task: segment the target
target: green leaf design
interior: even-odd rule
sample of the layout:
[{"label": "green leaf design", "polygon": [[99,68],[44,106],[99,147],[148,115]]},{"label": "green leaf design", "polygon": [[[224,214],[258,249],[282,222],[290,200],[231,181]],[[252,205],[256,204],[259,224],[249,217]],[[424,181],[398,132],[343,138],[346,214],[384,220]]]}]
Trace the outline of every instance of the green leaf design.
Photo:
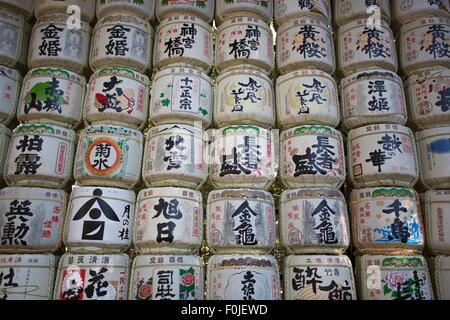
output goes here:
[{"label": "green leaf design", "polygon": [[167,6],[168,4],[168,0],[162,0],[161,3],[163,6]]},{"label": "green leaf design", "polygon": [[234,0],[225,0],[225,3],[229,4],[234,3]]},{"label": "green leaf design", "polygon": [[196,4],[196,6],[201,8],[205,8],[206,6],[205,2],[201,1],[197,1]]},{"label": "green leaf design", "polygon": [[208,113],[208,111],[200,107],[199,110],[205,117]]},{"label": "green leaf design", "polygon": [[268,3],[266,2],[261,2],[261,6],[264,7],[268,8],[266,7],[268,7]]},{"label": "green leaf design", "polygon": [[170,99],[167,98],[167,99],[162,100],[162,105],[166,107],[168,107],[170,103]]},{"label": "green leaf design", "polygon": [[164,93],[161,93],[160,98],[162,98],[166,95]]},{"label": "green leaf design", "polygon": [[145,1],[146,0],[133,0],[133,3],[139,5],[143,5]]}]

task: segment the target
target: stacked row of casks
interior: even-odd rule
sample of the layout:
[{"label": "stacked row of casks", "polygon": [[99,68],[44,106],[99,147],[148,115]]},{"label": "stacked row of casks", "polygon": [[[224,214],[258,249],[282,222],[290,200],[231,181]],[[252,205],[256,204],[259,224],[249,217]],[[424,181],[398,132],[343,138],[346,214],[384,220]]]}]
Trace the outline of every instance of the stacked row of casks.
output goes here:
[{"label": "stacked row of casks", "polygon": [[[356,257],[354,266],[358,284],[358,297],[363,300],[384,299],[421,299],[446,298],[441,289],[434,293],[428,266],[423,255],[426,239],[429,247],[433,248],[437,231],[433,231],[430,225],[425,231],[423,221],[430,219],[432,201],[428,192],[422,207],[418,191],[424,188],[448,188],[448,166],[442,164],[448,159],[446,151],[433,152],[426,138],[442,143],[448,140],[449,119],[441,105],[445,98],[446,83],[448,79],[448,46],[442,43],[448,42],[448,37],[444,36],[445,40],[435,37],[434,29],[448,31],[449,1],[436,2],[410,1],[378,1],[370,6],[367,1],[339,1],[334,9],[337,31],[338,73],[340,84],[343,131],[347,133],[347,161],[348,181],[352,188],[348,202],[351,222],[352,248]],[[438,208],[448,207],[448,192],[440,191]],[[433,126],[440,127],[431,132],[424,131],[415,134],[409,127],[421,130]],[[445,288],[445,278],[436,277],[438,287]],[[442,235],[440,248],[445,247],[445,241]],[[415,289],[408,288],[408,283],[415,283]],[[446,224],[441,220],[441,229]],[[440,48],[433,49],[434,44]]]},{"label": "stacked row of casks", "polygon": [[274,22],[277,33],[277,77],[275,87],[276,93],[277,123],[281,131],[280,136],[279,156],[280,162],[279,179],[284,189],[279,198],[279,214],[280,242],[285,251],[283,270],[284,299],[319,300],[353,300],[357,299],[352,263],[346,252],[350,244],[350,231],[346,200],[341,190],[346,178],[345,156],[343,135],[338,128],[341,119],[339,103],[338,87],[334,75],[336,71],[336,56],[333,35],[331,1],[275,1]]}]

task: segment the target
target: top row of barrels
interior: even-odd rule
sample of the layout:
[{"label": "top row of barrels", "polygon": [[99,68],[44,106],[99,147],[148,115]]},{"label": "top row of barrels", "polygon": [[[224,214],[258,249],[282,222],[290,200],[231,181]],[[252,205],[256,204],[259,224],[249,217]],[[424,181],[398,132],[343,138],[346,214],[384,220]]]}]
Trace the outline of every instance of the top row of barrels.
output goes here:
[{"label": "top row of barrels", "polygon": [[[450,67],[448,53],[450,25],[450,6],[448,0],[430,1],[406,0],[336,0],[331,7],[331,0],[197,0],[174,1],[170,0],[100,0],[96,1],[76,0],[59,1],[51,0],[36,0],[36,8],[30,0],[0,0],[0,7],[23,15],[6,17],[7,12],[2,12],[0,19],[5,21],[5,40],[11,45],[3,45],[0,51],[12,49],[12,42],[22,42],[26,46],[31,33],[28,67],[32,68],[56,62],[55,56],[63,53],[48,54],[60,40],[69,49],[64,53],[62,66],[76,72],[87,72],[87,60],[90,52],[90,68],[94,71],[111,62],[111,55],[102,51],[109,50],[121,50],[120,42],[132,41],[133,51],[127,52],[127,66],[139,72],[150,74],[152,67],[157,71],[174,63],[196,66],[209,73],[212,69],[213,35],[211,24],[214,20],[218,27],[215,42],[216,47],[215,68],[218,73],[238,64],[249,64],[269,74],[275,70],[282,74],[301,68],[316,68],[333,75],[337,71],[341,77],[369,67],[377,67],[397,72],[398,66],[405,77],[422,68],[438,66]],[[0,61],[4,65],[13,68],[26,69],[26,48],[20,48],[11,57],[11,61]],[[276,68],[273,50],[273,35],[270,26],[272,20],[276,30]],[[28,22],[34,15],[38,20],[32,31]],[[111,47],[101,48],[95,44],[111,42]],[[397,32],[398,46],[396,50],[392,29]],[[8,32],[6,25],[15,23],[17,28]],[[193,46],[195,36],[202,44]],[[91,26],[98,17],[92,33]],[[91,49],[90,44],[91,33],[93,38]],[[337,32],[333,34],[333,24]],[[156,38],[153,50],[154,33]]]}]

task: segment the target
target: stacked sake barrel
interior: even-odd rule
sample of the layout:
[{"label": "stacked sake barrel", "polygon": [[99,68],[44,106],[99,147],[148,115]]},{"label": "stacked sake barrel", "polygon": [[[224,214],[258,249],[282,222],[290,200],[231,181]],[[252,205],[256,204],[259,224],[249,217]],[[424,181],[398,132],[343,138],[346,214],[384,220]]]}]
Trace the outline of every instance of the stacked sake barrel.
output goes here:
[{"label": "stacked sake barrel", "polygon": [[204,271],[203,262],[199,254],[203,239],[203,204],[202,194],[199,190],[204,184],[207,178],[207,149],[206,136],[203,131],[210,125],[212,117],[212,80],[209,75],[213,65],[213,35],[212,28],[214,1],[201,1],[201,6],[191,1],[180,1],[174,2],[156,1],[156,31],[153,61],[154,76],[149,111],[150,126],[145,143],[142,176],[145,186],[139,193],[137,199],[137,207],[133,238],[135,247],[139,254],[133,262],[130,284],[129,299],[136,300],[154,300],[169,299],[173,300],[204,299]]},{"label": "stacked sake barrel", "polygon": [[399,62],[400,72],[405,80],[405,92],[408,110],[408,124],[415,132],[420,171],[419,180],[416,187],[421,193],[423,219],[425,230],[425,251],[429,265],[433,283],[435,298],[445,300],[450,299],[450,274],[447,270],[450,262],[450,243],[448,237],[450,222],[445,213],[450,209],[450,170],[449,165],[450,155],[450,113],[449,109],[450,59],[449,43],[450,21],[450,6],[448,1],[432,2],[413,1],[407,4],[403,4],[399,1],[393,1],[392,5],[393,21],[397,29],[397,39],[399,54]]},{"label": "stacked sake barrel", "polygon": [[314,1],[310,2],[290,1],[275,1],[275,23],[277,34],[277,62],[276,97],[278,124],[281,130],[280,139],[280,166],[279,177],[285,189],[280,196],[279,211],[280,241],[286,252],[284,264],[284,299],[345,300],[357,299],[351,261],[345,253],[350,243],[350,235],[347,208],[344,196],[340,190],[346,177],[343,136],[336,128],[340,122],[339,105],[337,85],[333,76],[336,70],[330,1]]},{"label": "stacked sake barrel", "polygon": [[276,136],[270,129],[275,125],[275,115],[273,83],[270,76],[274,68],[274,53],[272,32],[270,28],[273,12],[273,1],[232,1],[216,0],[215,19],[217,27],[215,42],[215,87],[213,121],[213,128],[210,132],[210,156],[209,185],[212,190],[208,193],[206,213],[206,244],[212,254],[208,259],[206,277],[206,298],[210,300],[220,299],[237,300],[280,300],[279,264],[272,252],[277,241],[274,199],[269,190],[274,181],[276,164],[275,140]]},{"label": "stacked sake barrel", "polygon": [[[68,194],[65,189],[71,178],[76,135],[73,129],[81,119],[80,102],[75,100],[83,97],[84,91],[83,77],[78,74],[86,61],[79,55],[65,65],[63,61],[63,51],[71,51],[66,16],[54,15],[38,15],[33,30],[28,22],[33,18],[34,1],[1,1],[2,27],[5,36],[2,48],[6,60],[1,63],[7,65],[2,70],[3,104],[9,103],[9,111],[2,112],[2,117],[8,124],[13,119],[17,109],[17,118],[20,123],[10,134],[10,148],[4,149],[7,131],[2,127],[2,150],[5,167],[2,173],[7,186],[0,191],[0,227],[2,235],[1,252],[1,273],[11,280],[5,284],[1,299],[50,299],[53,291],[53,283],[56,272],[56,252],[61,248],[63,231],[67,206]],[[84,38],[86,30],[83,25],[78,41],[89,40]],[[19,77],[11,68],[17,68],[22,73]],[[87,50],[80,42],[74,46]],[[23,84],[19,84],[24,74]]]},{"label": "stacked sake barrel", "polygon": [[[355,251],[355,265],[359,299],[365,300],[416,299],[433,299],[433,294],[427,264],[422,254],[424,243],[424,233],[418,192],[413,189],[419,178],[419,162],[415,140],[412,130],[407,125],[407,107],[402,79],[397,75],[398,68],[397,55],[393,33],[390,27],[391,13],[389,1],[377,1],[376,4],[352,0],[337,2],[334,8],[335,22],[337,26],[337,44],[341,99],[343,130],[348,133],[347,150],[348,177],[353,189],[350,194],[349,207],[351,222],[352,245]],[[413,291],[407,284],[411,281],[418,284]],[[401,59],[406,58],[401,52]]]}]

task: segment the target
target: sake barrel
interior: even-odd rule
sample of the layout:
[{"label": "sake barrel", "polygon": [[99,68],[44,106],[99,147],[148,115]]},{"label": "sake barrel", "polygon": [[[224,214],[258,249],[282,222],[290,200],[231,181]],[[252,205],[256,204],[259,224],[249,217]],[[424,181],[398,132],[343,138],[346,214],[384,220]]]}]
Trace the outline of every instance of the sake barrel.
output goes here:
[{"label": "sake barrel", "polygon": [[374,19],[379,20],[381,19],[390,25],[391,18],[390,1],[388,0],[365,1],[357,0],[339,0],[335,2],[333,8],[334,19],[334,23],[340,26],[353,20],[364,18]]},{"label": "sake barrel", "polygon": [[341,80],[341,84],[342,120],[345,129],[348,130],[370,124],[383,123],[389,123],[405,125],[407,120],[407,108],[402,80],[396,73],[382,69],[369,69],[350,74]]},{"label": "sake barrel", "polygon": [[25,19],[30,20],[33,16],[33,14],[35,6],[35,0],[1,0],[0,3],[0,8],[13,11],[23,16],[24,16]]},{"label": "sake barrel", "polygon": [[46,187],[51,188],[64,188],[72,176],[73,158],[75,150],[76,134],[73,130],[53,125],[39,124],[31,124],[29,125],[20,125],[14,129],[6,159],[4,174],[4,178],[8,186]]},{"label": "sake barrel", "polygon": [[434,17],[424,17],[402,25],[399,31],[398,41],[399,55],[399,65],[402,70],[408,77],[420,68],[437,67],[435,66],[450,68],[450,53],[449,48],[450,18]]},{"label": "sake barrel", "polygon": [[425,192],[422,203],[422,211],[425,228],[426,244],[426,249],[433,255],[450,255],[450,225],[449,221],[450,217],[450,190],[431,190]]},{"label": "sake barrel", "polygon": [[412,21],[414,21],[426,16],[444,17],[449,18],[450,16],[450,5],[448,0],[429,1],[413,0],[391,0],[392,5],[391,6],[392,17],[395,24],[398,25],[402,25]]},{"label": "sake barrel", "polygon": [[203,300],[204,285],[203,274],[203,265],[200,257],[192,255],[139,255],[133,261],[130,281],[129,300]]},{"label": "sake barrel", "polygon": [[305,125],[282,131],[280,135],[280,180],[285,187],[290,189],[297,188],[321,187],[334,188],[340,188],[346,177],[345,159],[342,134],[336,129],[326,126]]},{"label": "sake barrel", "polygon": [[53,287],[56,271],[56,257],[51,254],[2,254],[0,257],[0,272],[3,281],[0,284],[0,298],[3,300],[52,300]]},{"label": "sake barrel", "polygon": [[128,292],[128,285],[130,277],[130,258],[125,254],[111,254],[107,255],[95,254],[74,254],[66,253],[60,258],[57,275],[54,288],[53,300],[127,300]]},{"label": "sake barrel", "polygon": [[274,0],[274,13],[273,11],[274,18],[274,25],[276,29],[282,24],[289,21],[289,20],[297,18],[301,16],[311,16],[312,18],[320,20],[327,24],[331,24],[331,5],[329,0],[316,0],[302,1],[280,0]]},{"label": "sake barrel", "polygon": [[420,167],[420,182],[428,189],[450,189],[450,168],[449,164],[450,158],[450,126],[445,127],[441,127],[424,130],[416,133],[416,139],[417,143]]},{"label": "sake barrel", "polygon": [[247,125],[235,125],[213,130],[210,146],[210,162],[209,181],[216,189],[235,188],[248,188],[262,190],[267,190],[272,184],[275,178],[276,172],[276,164],[274,134],[269,130],[260,127]]},{"label": "sake barrel", "polygon": [[214,123],[216,128],[224,127],[230,125],[236,125],[240,124],[255,125],[270,129],[275,123],[275,112],[273,83],[271,79],[263,73],[259,71],[245,68],[237,68],[225,72],[218,76],[216,80],[215,91],[215,99],[213,117]]},{"label": "sake barrel", "polygon": [[319,70],[305,69],[300,69],[278,77],[275,84],[276,105],[278,126],[284,130],[300,125],[311,124],[322,124],[327,126],[336,127],[340,121],[340,114],[338,90],[337,85],[333,77],[329,74]]},{"label": "sake barrel", "polygon": [[27,55],[30,41],[31,25],[20,15],[0,8],[0,30],[3,30],[0,34],[0,65],[25,71],[27,68]]},{"label": "sake barrel", "polygon": [[311,188],[309,189],[296,189],[286,190],[281,193],[280,199],[279,210],[280,244],[286,249],[289,254],[343,254],[350,244],[350,237],[349,222],[346,203],[343,195],[338,189]]},{"label": "sake barrel", "polygon": [[356,300],[357,296],[356,288],[351,261],[348,256],[342,255],[289,255],[284,260],[284,294],[285,300]]},{"label": "sake barrel", "polygon": [[280,300],[280,291],[279,268],[276,259],[270,255],[259,255],[243,254],[241,255],[233,254],[227,255],[212,255],[209,260],[206,275],[206,300]]},{"label": "sake barrel", "polygon": [[124,252],[129,248],[131,244],[136,198],[134,191],[115,188],[103,187],[85,187],[73,186],[68,207],[68,215],[66,221],[64,235],[64,243],[68,251],[72,253],[115,253]]},{"label": "sake barrel", "polygon": [[[218,27],[215,43],[215,69],[218,74],[224,72],[226,68],[242,65],[250,65],[255,67],[266,73],[270,73],[275,65],[274,59],[273,36],[269,26],[267,23],[256,17],[239,15],[228,19]],[[219,0],[216,4],[218,7]]]},{"label": "sake barrel", "polygon": [[[419,255],[412,256],[386,255],[364,255],[356,257],[355,276],[357,280],[358,298],[362,300],[434,300],[433,290],[427,263],[424,257]],[[411,283],[416,285],[409,285]]]},{"label": "sake barrel", "polygon": [[374,67],[385,69],[396,72],[398,67],[395,40],[392,32],[387,23],[381,20],[372,21],[368,19],[360,19],[343,25],[338,28],[336,51],[338,70],[345,76],[363,69]]},{"label": "sake barrel", "polygon": [[116,67],[129,68],[142,73],[150,73],[152,66],[152,58],[154,31],[149,22],[130,13],[124,12],[115,12],[101,18],[96,24],[93,33],[93,38],[89,64],[92,71],[94,72],[98,69],[112,66]]},{"label": "sake barrel", "polygon": [[62,235],[66,212],[68,195],[62,190],[42,188],[12,187],[8,187],[0,190],[0,232],[2,241],[1,243],[0,252],[5,253],[52,253],[61,248],[62,240]]},{"label": "sake barrel", "polygon": [[137,215],[133,232],[134,236],[133,241],[135,247],[140,253],[147,254],[192,254],[201,247],[203,236],[203,216],[202,197],[201,192],[192,189],[169,187],[163,187],[159,188],[150,188],[141,190],[138,196],[137,205]]},{"label": "sake barrel", "polygon": [[68,14],[72,15],[72,18],[79,19],[86,22],[91,23],[95,17],[96,1],[90,0],[35,0],[35,15],[38,21],[49,14],[60,13]]},{"label": "sake barrel", "polygon": [[326,23],[316,19],[306,16],[301,17],[291,20],[283,24],[279,27],[276,41],[277,47],[276,63],[278,72],[284,74],[299,69],[318,69],[333,75],[336,68],[334,46],[331,31]]},{"label": "sake barrel", "polygon": [[87,125],[103,124],[120,125],[126,126],[135,129],[142,129],[146,123],[148,115],[148,110],[150,91],[150,81],[148,76],[128,68],[112,67],[107,67],[96,70],[90,79],[87,91],[87,96],[84,103],[83,118]]},{"label": "sake barrel", "polygon": [[211,24],[213,20],[214,16],[214,0],[201,0],[197,1],[185,0],[178,0],[172,1],[156,0],[156,17],[158,21],[162,21],[162,20],[171,15],[176,15],[178,14],[183,15],[187,14],[196,16],[200,18],[209,24]]},{"label": "sake barrel", "polygon": [[141,166],[144,141],[142,133],[136,130],[121,126],[99,125],[93,125],[84,129],[81,133],[74,164],[74,179],[82,186],[105,186],[130,189],[134,188],[140,181]]},{"label": "sake barrel", "polygon": [[215,6],[215,21],[217,25],[222,24],[225,20],[238,15],[251,16],[255,16],[267,23],[271,22],[273,15],[273,0],[247,0],[237,1],[221,0],[217,0]]},{"label": "sake barrel", "polygon": [[419,199],[418,193],[414,189],[389,187],[379,187],[373,188],[353,189],[350,195],[349,209],[351,214],[352,228],[352,243],[358,254],[403,254],[407,255],[416,254],[421,254],[425,243],[425,238]]},{"label": "sake barrel", "polygon": [[276,235],[275,212],[275,207],[274,200],[271,193],[262,190],[240,189],[223,189],[210,192],[207,201],[206,226],[206,241],[209,248],[218,253],[240,253],[267,254],[275,247]]},{"label": "sake barrel", "polygon": [[405,92],[408,108],[408,121],[415,129],[420,130],[448,125],[450,121],[450,106],[449,102],[450,88],[450,70],[445,68],[437,69],[426,69],[412,75],[405,81]]},{"label": "sake barrel", "polygon": [[154,127],[150,129],[147,136],[144,153],[145,154],[142,172],[142,177],[144,182],[147,187],[157,187],[166,186],[183,187],[197,189],[201,187],[206,180],[208,171],[206,138],[203,135],[203,130],[197,126],[178,124],[168,124]]},{"label": "sake barrel", "polygon": [[450,257],[441,255],[436,257],[428,257],[428,262],[429,270],[433,282],[433,286],[435,294],[435,298],[438,300],[450,300]]},{"label": "sake barrel", "polygon": [[91,35],[91,28],[86,22],[80,21],[79,28],[74,28],[70,23],[71,16],[64,14],[52,14],[44,17],[35,24],[32,30],[30,45],[28,56],[28,64],[29,68],[35,68],[52,66],[67,69],[77,73],[83,73],[87,70]]},{"label": "sake barrel", "polygon": [[2,187],[5,183],[5,180],[3,175],[4,169],[5,171],[6,159],[7,155],[10,145],[12,134],[12,130],[8,128],[3,124],[0,124],[0,155],[1,153],[0,160],[0,184]]},{"label": "sake barrel", "polygon": [[354,187],[358,188],[384,186],[409,187],[413,187],[418,180],[419,176],[419,165],[416,146],[414,136],[411,130],[407,127],[401,125],[391,124],[375,124],[353,129],[348,133],[348,151],[347,162],[349,178]]},{"label": "sake barrel", "polygon": [[0,66],[0,91],[2,94],[0,100],[0,122],[6,125],[10,124],[15,117],[21,89],[22,83],[22,77],[19,71],[4,66]]},{"label": "sake barrel", "polygon": [[86,91],[86,80],[84,76],[65,69],[48,67],[32,69],[28,72],[23,82],[17,113],[18,120],[22,123],[46,123],[74,129],[81,123],[82,115],[82,105]]},{"label": "sake barrel", "polygon": [[157,72],[168,66],[172,65],[201,68],[204,72],[209,73],[213,65],[213,37],[212,28],[208,23],[193,15],[172,15],[162,20],[158,26],[156,32],[153,66]]},{"label": "sake barrel", "polygon": [[96,0],[97,4],[96,9],[96,15],[98,19],[101,19],[109,14],[117,11],[128,12],[145,20],[153,24],[155,20],[155,0],[143,0],[139,1],[119,0]]},{"label": "sake barrel", "polygon": [[150,103],[150,113],[149,118],[152,124],[157,125],[173,123],[183,123],[192,125],[197,121],[201,121],[203,127],[208,128],[212,122],[213,102],[213,85],[212,80],[209,76],[199,69],[180,67],[173,66],[173,67],[163,69],[156,73],[153,81],[152,92]]}]

